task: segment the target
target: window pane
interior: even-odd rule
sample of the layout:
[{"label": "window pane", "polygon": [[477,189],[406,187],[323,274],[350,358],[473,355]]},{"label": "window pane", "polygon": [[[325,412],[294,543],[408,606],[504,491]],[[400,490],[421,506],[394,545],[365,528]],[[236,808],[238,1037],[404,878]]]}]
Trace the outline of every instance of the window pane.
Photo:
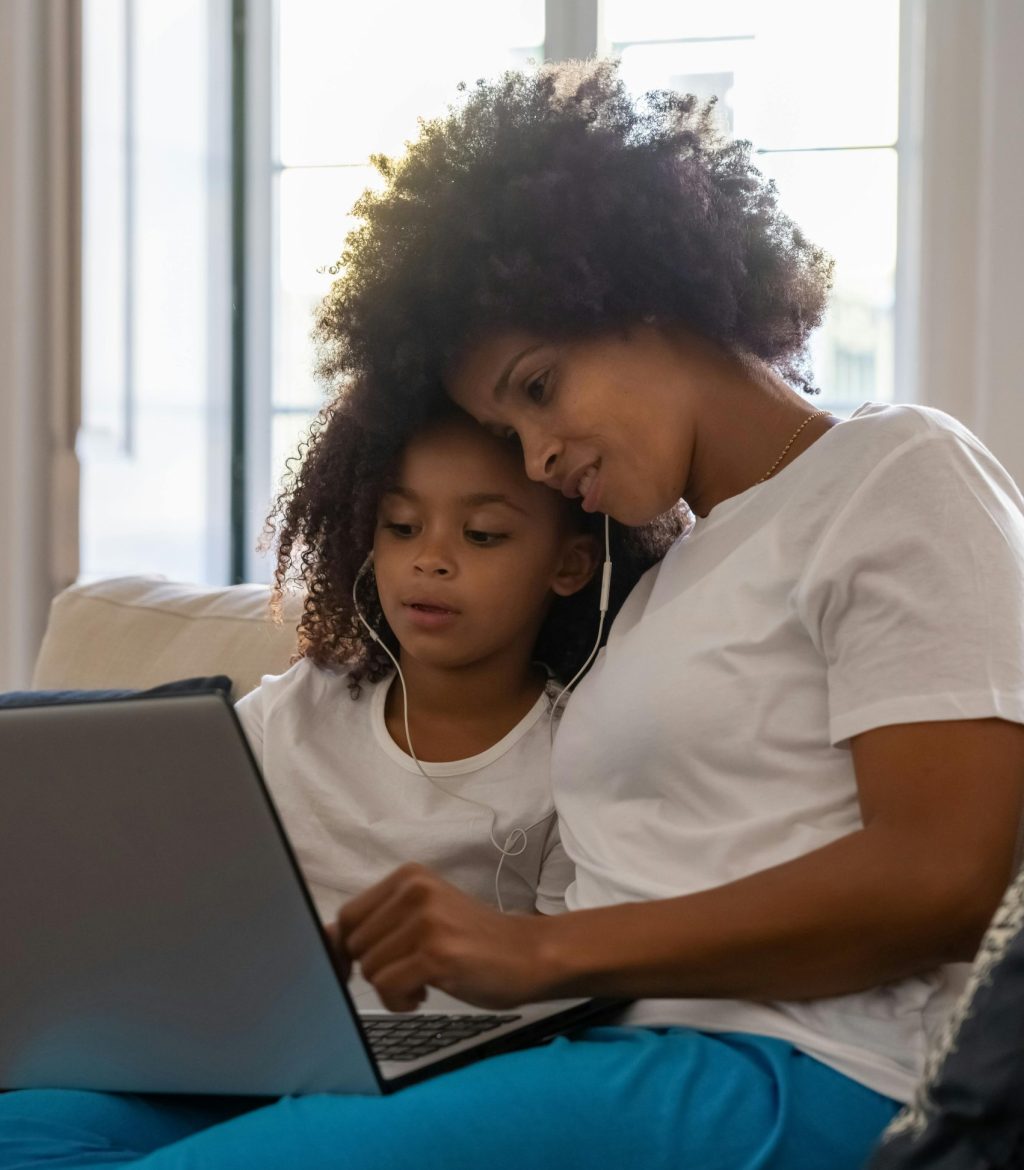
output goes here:
[{"label": "window pane", "polygon": [[379,0],[374,4],[340,4],[323,0],[289,0],[279,5],[280,160],[286,165],[328,165],[361,162],[374,152],[396,153],[416,132],[416,118],[439,115],[455,95],[455,85],[542,57],[545,0],[513,0],[499,5],[483,4],[476,0],[444,0],[414,4],[404,0]]},{"label": "window pane", "polygon": [[266,511],[269,511],[272,499],[280,489],[287,471],[286,461],[297,454],[299,445],[307,436],[312,416],[301,413],[277,413],[272,420],[271,449],[273,473],[271,491],[268,497]]},{"label": "window pane", "polygon": [[145,571],[193,581],[222,581],[227,575],[227,411],[229,395],[226,226],[221,214],[227,203],[226,121],[217,119],[226,98],[227,70],[211,85],[209,69],[230,28],[223,5],[202,0],[133,0],[129,6],[92,0],[83,7],[84,167],[86,186],[83,213],[83,428],[78,442],[81,461],[81,573],[84,578]]},{"label": "window pane", "polygon": [[861,0],[856,4],[834,4],[813,0],[666,5],[655,0],[605,0],[605,33],[623,62],[623,74],[634,93],[653,88],[675,88],[705,96],[716,93],[722,103],[724,129],[763,148],[788,148],[895,144],[898,107],[898,0]]},{"label": "window pane", "polygon": [[380,186],[378,174],[369,166],[284,170],[279,179],[279,232],[277,346],[272,404],[275,408],[303,406],[316,410],[321,393],[312,376],[313,350],[310,338],[314,309],[327,290],[333,278],[327,270],[339,258],[345,237],[355,224],[348,211],[360,193],[369,186]]},{"label": "window pane", "polygon": [[891,401],[893,397],[893,296],[896,250],[896,151],[878,150],[765,154],[757,160],[762,171],[776,180],[781,206],[814,242],[825,248],[836,260],[833,291],[826,320],[811,342],[814,376],[823,393],[824,405],[846,415],[866,400]]}]

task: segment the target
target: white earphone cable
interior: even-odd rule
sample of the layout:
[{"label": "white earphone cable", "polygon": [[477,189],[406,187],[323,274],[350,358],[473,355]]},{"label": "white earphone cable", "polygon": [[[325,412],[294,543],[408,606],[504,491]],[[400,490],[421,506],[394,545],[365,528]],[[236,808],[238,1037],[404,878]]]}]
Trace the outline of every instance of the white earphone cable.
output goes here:
[{"label": "white earphone cable", "polygon": [[[362,614],[357,595],[358,583],[372,562],[372,551],[360,567],[353,582],[352,597],[355,615],[370,636],[384,651],[394,665],[401,688],[403,704],[403,722],[408,752],[422,776],[440,792],[483,809],[491,814],[491,824],[488,833],[491,842],[500,855],[494,878],[496,900],[500,911],[505,913],[500,891],[500,876],[505,857],[521,855],[528,846],[528,834],[530,830],[552,819],[556,814],[554,807],[526,828],[513,828],[506,837],[504,847],[495,839],[494,830],[499,815],[491,806],[446,788],[427,772],[415,752],[409,726],[409,707],[406,683],[398,660]],[[605,552],[599,608],[600,618],[594,646],[583,665],[573,678],[559,693],[549,709],[549,742],[553,743],[555,717],[563,698],[588,667],[598,651],[607,610],[612,566],[610,556],[609,517],[605,515]]]}]

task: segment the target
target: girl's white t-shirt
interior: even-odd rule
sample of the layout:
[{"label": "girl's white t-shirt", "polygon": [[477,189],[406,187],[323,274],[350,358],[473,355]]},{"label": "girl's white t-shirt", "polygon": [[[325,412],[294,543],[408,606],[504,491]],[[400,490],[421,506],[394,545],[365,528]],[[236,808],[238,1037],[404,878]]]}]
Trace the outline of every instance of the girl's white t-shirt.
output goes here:
[{"label": "girl's white t-shirt", "polygon": [[[837,425],[773,478],[721,503],[695,525],[639,583],[613,625],[606,648],[569,703],[556,742],[551,772],[564,845],[577,870],[566,897],[570,909],[671,897],[715,887],[805,854],[862,827],[848,739],[883,724],[996,716],[1024,723],[1024,499],[1005,471],[973,435],[945,414],[921,407],[868,405]],[[632,1008],[626,1022],[778,1036],[881,1093],[906,1101],[921,1072],[926,1044],[946,1017],[964,976],[961,964],[861,993],[806,1002],[764,1003],[701,999],[645,1001]],[[984,801],[986,777],[979,771],[962,777]]]},{"label": "girl's white t-shirt", "polygon": [[[502,905],[506,911],[558,913],[564,910],[564,891],[572,872],[560,843],[550,790],[549,697],[545,692],[516,727],[484,753],[451,763],[423,763],[429,782],[412,759],[389,737],[383,711],[391,677],[376,684],[363,683],[360,699],[352,700],[345,672],[324,669],[303,658],[280,676],[264,676],[261,685],[234,706],[323,921],[332,921],[343,903],[408,861],[422,862],[468,893],[496,906],[495,880],[501,856],[490,836],[509,850],[499,876]],[[527,829],[525,850],[516,836],[507,841],[515,829]]]}]

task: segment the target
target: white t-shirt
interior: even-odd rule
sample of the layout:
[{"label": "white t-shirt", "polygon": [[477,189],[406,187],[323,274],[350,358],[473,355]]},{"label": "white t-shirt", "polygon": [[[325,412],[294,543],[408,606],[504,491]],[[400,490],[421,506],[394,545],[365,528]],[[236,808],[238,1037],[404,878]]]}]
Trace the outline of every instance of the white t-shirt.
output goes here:
[{"label": "white t-shirt", "polygon": [[[848,739],[886,724],[996,716],[1024,723],[1024,499],[1003,468],[969,431],[941,412],[920,407],[868,405],[835,426],[775,477],[717,505],[640,581],[612,626],[608,645],[569,703],[555,746],[551,771],[563,842],[577,872],[565,898],[570,909],[670,897],[715,887],[805,854],[862,827]],[[692,999],[646,1001],[633,1007],[627,1022],[779,1036],[881,1093],[907,1100],[919,1075],[928,1039],[948,1013],[964,972],[961,964],[862,993],[807,1002],[765,1003]],[[963,776],[984,801],[986,776],[978,772]]]},{"label": "white t-shirt", "polygon": [[389,735],[384,718],[385,701],[392,677],[376,684],[363,683],[361,698],[352,700],[344,671],[323,670],[304,658],[281,676],[265,676],[258,688],[240,700],[235,708],[272,796],[322,920],[332,920],[343,903],[409,860],[429,865],[462,890],[495,905],[495,876],[501,856],[489,836],[504,844],[514,828],[528,829],[526,849],[512,840],[499,874],[501,897],[505,911],[560,913],[571,869],[560,844],[550,791],[549,697],[543,693],[528,714],[503,739],[478,756],[448,763],[423,763],[429,782]]}]

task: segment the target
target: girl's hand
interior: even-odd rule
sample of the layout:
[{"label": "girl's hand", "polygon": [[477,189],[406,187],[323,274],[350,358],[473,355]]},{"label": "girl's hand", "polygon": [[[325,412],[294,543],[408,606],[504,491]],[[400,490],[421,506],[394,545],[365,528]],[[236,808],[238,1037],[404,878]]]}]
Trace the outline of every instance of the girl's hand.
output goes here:
[{"label": "girl's hand", "polygon": [[539,978],[541,940],[547,921],[543,916],[504,915],[468,896],[422,865],[408,863],[342,907],[329,937],[348,959],[359,961],[364,977],[372,984],[386,1007],[393,1011],[412,1011],[421,1004],[429,987],[435,987],[470,1004],[491,1009],[506,1009],[544,996]]}]

